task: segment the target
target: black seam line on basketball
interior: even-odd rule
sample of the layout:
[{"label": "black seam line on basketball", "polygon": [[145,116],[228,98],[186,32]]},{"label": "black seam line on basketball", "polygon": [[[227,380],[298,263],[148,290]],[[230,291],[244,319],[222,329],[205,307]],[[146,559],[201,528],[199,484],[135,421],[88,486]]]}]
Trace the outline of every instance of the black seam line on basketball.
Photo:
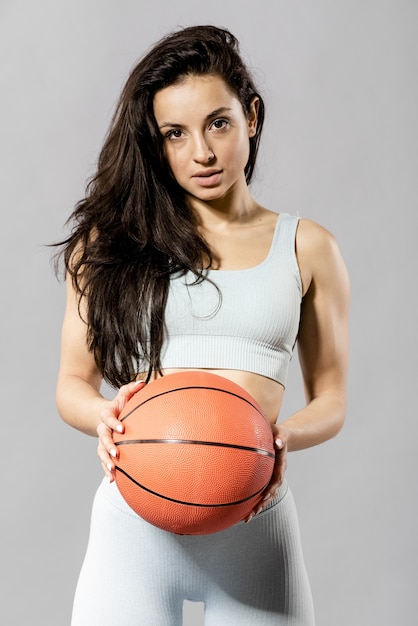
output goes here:
[{"label": "black seam line on basketball", "polygon": [[133,440],[127,440],[115,442],[117,446],[121,445],[140,444],[155,444],[159,443],[164,444],[183,444],[198,445],[222,447],[248,451],[269,457],[274,459],[276,455],[266,450],[254,447],[246,446],[242,445],[208,441],[196,440],[172,439],[135,439]]},{"label": "black seam line on basketball", "polygon": [[126,419],[139,408],[148,402],[154,399],[167,394],[188,389],[197,389],[217,391],[231,395],[245,402],[254,408],[258,413],[264,417],[264,415],[255,405],[245,398],[236,393],[226,390],[220,388],[195,385],[181,387],[161,392],[145,400],[141,403],[136,406],[126,415],[120,419],[121,422]]},{"label": "black seam line on basketball", "polygon": [[218,508],[237,505],[245,502],[251,499],[261,493],[267,486],[268,482],[260,489],[246,498],[232,502],[224,503],[210,504],[198,503],[183,501],[169,497],[154,491],[146,487],[138,482],[131,476],[125,471],[121,468],[115,465],[115,469],[125,475],[129,480],[135,484],[140,488],[149,493],[165,500],[184,505],[191,506],[201,507],[206,508]]}]

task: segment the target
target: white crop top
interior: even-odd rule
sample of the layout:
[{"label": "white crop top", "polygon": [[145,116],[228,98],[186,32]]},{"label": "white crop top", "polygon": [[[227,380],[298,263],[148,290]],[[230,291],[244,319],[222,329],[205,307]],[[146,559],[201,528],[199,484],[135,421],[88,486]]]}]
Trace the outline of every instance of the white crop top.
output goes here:
[{"label": "white crop top", "polygon": [[299,217],[280,214],[276,225],[271,247],[267,257],[257,266],[241,270],[208,270],[207,275],[219,289],[206,280],[196,285],[194,274],[175,275],[171,280],[165,315],[166,337],[160,360],[164,369],[179,368],[236,369],[260,374],[273,379],[285,386],[289,364],[298,333],[302,292],[301,280],[295,252],[295,238]]}]

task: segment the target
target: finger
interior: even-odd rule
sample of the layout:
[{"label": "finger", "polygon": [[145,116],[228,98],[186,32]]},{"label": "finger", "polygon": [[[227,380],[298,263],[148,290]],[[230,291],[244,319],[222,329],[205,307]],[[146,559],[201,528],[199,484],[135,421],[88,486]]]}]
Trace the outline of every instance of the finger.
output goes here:
[{"label": "finger", "polygon": [[260,513],[266,508],[268,507],[270,503],[274,501],[278,494],[279,488],[281,486],[274,483],[269,483],[268,490],[266,494],[263,498],[244,520],[247,523],[251,521],[251,519]]},{"label": "finger", "polygon": [[134,381],[134,382],[123,385],[119,390],[115,398],[120,412],[125,405],[130,399],[132,397],[145,386],[145,381]]},{"label": "finger", "polygon": [[102,466],[105,476],[108,478],[109,482],[113,482],[115,479],[114,472],[110,470],[108,465],[102,462]]},{"label": "finger", "polygon": [[264,500],[273,499],[275,496],[284,479],[285,473],[287,466],[287,455],[286,450],[284,444],[282,444],[281,448],[277,448],[277,446],[275,463],[271,479],[267,487],[263,496]]},{"label": "finger", "polygon": [[284,443],[282,438],[278,437],[276,437],[274,441],[274,445],[278,450],[282,450],[285,444]]},{"label": "finger", "polygon": [[111,434],[112,431],[102,422],[97,428],[98,438],[99,438],[98,451],[100,459],[105,463],[112,462],[112,459],[118,458],[118,452],[112,437]]},{"label": "finger", "polygon": [[287,458],[286,447],[282,439],[278,438],[275,440],[276,458],[272,476],[270,481],[264,492],[261,500],[258,504],[244,520],[247,523],[268,506],[277,496],[279,489],[283,482],[287,465]]},{"label": "finger", "polygon": [[114,480],[114,476],[115,466],[110,456],[100,442],[97,449],[98,456],[101,462],[102,467],[105,474],[111,482]]},{"label": "finger", "polygon": [[287,466],[287,461],[285,456],[280,461],[276,463],[271,480],[269,484],[266,489],[265,493],[262,500],[268,503],[276,497],[278,491],[282,484],[284,480]]},{"label": "finger", "polygon": [[261,500],[257,505],[247,516],[244,520],[246,523],[250,522],[253,517],[257,515],[263,511],[276,497],[278,493],[279,487],[275,482],[271,482],[268,486],[266,491]]},{"label": "finger", "polygon": [[[105,426],[107,428],[111,431],[113,430],[123,434],[124,430],[124,424],[119,420],[117,416],[119,413],[117,406],[112,402],[110,406],[105,409],[101,414],[100,418]],[[99,433],[99,427],[101,426],[99,423],[98,431]]]}]

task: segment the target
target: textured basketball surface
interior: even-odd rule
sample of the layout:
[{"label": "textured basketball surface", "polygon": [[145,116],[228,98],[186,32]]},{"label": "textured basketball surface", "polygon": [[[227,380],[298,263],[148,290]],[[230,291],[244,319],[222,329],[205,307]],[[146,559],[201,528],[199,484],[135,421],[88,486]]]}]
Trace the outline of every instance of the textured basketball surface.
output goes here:
[{"label": "textured basketball surface", "polygon": [[119,448],[119,457],[116,467],[116,481],[120,491],[127,502],[142,518],[163,529],[179,534],[207,534],[222,530],[243,519],[257,504],[272,475],[275,459],[271,426],[252,396],[238,385],[222,377],[206,372],[190,371],[165,376],[150,383],[133,396],[119,416],[126,429],[122,435],[114,433],[114,439]]}]

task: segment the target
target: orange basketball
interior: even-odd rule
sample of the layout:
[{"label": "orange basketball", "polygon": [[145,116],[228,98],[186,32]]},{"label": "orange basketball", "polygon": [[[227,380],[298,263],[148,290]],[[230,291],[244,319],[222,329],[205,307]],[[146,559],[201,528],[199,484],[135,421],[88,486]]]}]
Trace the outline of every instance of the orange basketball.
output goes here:
[{"label": "orange basketball", "polygon": [[131,508],[140,516],[157,527],[178,534],[207,534],[226,529],[246,517],[260,500],[263,491],[271,479],[275,456],[271,426],[253,397],[238,385],[220,376],[204,372],[190,371],[167,375],[148,384],[131,398],[119,417],[126,427],[123,434],[114,433],[114,440],[119,449],[119,458],[116,464],[116,482],[121,493]]}]

